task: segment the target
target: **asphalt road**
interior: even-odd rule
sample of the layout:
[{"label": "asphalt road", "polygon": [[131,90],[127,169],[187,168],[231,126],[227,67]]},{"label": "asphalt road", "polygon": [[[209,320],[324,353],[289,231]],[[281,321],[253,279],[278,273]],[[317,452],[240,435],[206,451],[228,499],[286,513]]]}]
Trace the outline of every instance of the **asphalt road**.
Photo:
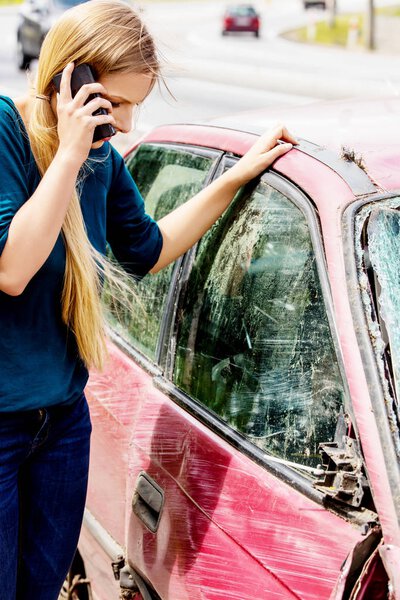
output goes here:
[{"label": "asphalt road", "polygon": [[[189,24],[184,35],[173,28],[177,25],[171,17],[172,11],[157,7],[149,7],[145,13],[158,38],[164,41],[172,31],[176,40],[172,50],[177,50],[175,71],[183,75],[187,74],[198,79],[228,83],[237,82],[248,89],[263,89],[267,91],[329,99],[357,96],[382,96],[400,89],[400,54],[390,55],[390,43],[385,46],[386,52],[373,54],[360,50],[352,52],[343,49],[319,47],[291,42],[283,39],[278,35],[281,31],[291,29],[321,17],[321,11],[303,11],[301,0],[271,0],[260,4],[264,24],[261,39],[256,39],[246,35],[222,37],[220,31],[220,16],[225,3],[215,2],[203,5],[187,3],[180,13],[180,22]],[[343,0],[339,5],[346,6],[347,10],[365,10],[366,0]],[[400,34],[400,19],[399,21],[397,38]],[[195,20],[196,14],[202,15]]]}]

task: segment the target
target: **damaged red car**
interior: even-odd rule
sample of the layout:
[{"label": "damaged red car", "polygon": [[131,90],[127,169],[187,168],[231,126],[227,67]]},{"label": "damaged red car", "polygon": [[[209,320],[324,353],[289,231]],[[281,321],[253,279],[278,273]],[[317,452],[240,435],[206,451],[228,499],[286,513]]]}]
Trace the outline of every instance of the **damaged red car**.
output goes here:
[{"label": "damaged red car", "polygon": [[[400,596],[400,150],[400,101],[313,106],[288,111],[280,117],[302,141],[261,176],[240,190],[230,208],[196,246],[169,268],[133,286],[131,310],[105,292],[110,324],[108,369],[92,373],[87,391],[93,423],[91,473],[84,527],[68,584],[77,598],[151,600],[398,600]],[[170,125],[154,129],[125,158],[146,202],[147,210],[158,220],[233,165],[260,133],[277,121],[272,111],[245,114],[205,125]]]}]

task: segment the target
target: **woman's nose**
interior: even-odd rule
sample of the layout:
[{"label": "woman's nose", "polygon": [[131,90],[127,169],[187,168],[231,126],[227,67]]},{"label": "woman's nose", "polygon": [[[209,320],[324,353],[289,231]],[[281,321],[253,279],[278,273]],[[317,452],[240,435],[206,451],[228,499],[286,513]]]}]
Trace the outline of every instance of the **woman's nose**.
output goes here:
[{"label": "woman's nose", "polygon": [[132,130],[133,126],[133,109],[128,108],[130,109],[126,109],[123,113],[120,113],[116,119],[117,126],[120,132],[124,133],[128,133]]}]

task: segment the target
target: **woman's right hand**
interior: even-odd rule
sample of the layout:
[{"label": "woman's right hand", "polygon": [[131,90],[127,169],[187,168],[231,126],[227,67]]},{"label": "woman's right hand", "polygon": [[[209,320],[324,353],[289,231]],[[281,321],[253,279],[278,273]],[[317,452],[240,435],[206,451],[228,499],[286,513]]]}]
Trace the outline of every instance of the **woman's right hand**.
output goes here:
[{"label": "woman's right hand", "polygon": [[[107,90],[98,82],[83,85],[73,99],[71,89],[71,78],[75,63],[69,63],[63,72],[60,85],[60,91],[57,95],[57,112],[58,122],[57,127],[59,139],[59,150],[71,160],[77,162],[81,166],[86,159],[92,145],[95,126],[107,123],[116,126],[112,111],[112,103],[102,97],[96,97],[85,104],[90,94],[96,93],[105,94]],[[108,115],[92,115],[99,107],[108,110]]]}]

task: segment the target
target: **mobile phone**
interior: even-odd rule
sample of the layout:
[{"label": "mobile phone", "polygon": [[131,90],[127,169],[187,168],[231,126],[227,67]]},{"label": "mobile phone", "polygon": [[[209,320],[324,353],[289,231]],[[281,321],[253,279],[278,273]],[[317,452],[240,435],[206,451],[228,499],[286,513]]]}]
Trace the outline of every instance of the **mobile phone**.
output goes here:
[{"label": "mobile phone", "polygon": [[[83,63],[74,68],[71,78],[71,89],[72,97],[74,97],[81,87],[85,84],[97,82],[96,81],[93,70],[89,64]],[[104,124],[95,127],[93,138],[93,142],[109,138],[116,134],[115,128],[109,124]],[[59,73],[53,77],[53,83],[58,93],[60,88],[62,73]],[[98,108],[92,115],[108,114],[107,110],[103,108]],[[101,95],[97,93],[90,95],[85,103],[86,104],[92,99]]]}]

